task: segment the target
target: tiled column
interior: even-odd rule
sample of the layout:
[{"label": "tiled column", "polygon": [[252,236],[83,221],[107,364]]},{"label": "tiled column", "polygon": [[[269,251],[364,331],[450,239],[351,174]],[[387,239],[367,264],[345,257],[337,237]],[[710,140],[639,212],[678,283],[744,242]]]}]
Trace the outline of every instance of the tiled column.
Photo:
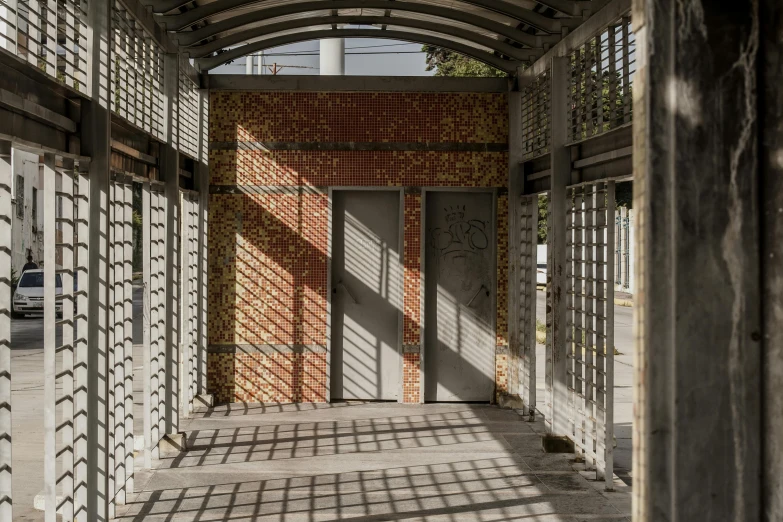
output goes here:
[{"label": "tiled column", "polygon": [[508,393],[509,387],[509,371],[508,310],[509,254],[509,236],[508,207],[509,199],[507,193],[500,193],[497,199],[497,276],[496,285],[497,289],[496,345],[495,369],[496,394]]},{"label": "tiled column", "polygon": [[421,268],[421,260],[422,252],[421,237],[422,195],[420,189],[407,189],[404,198],[404,300],[403,339],[403,403],[418,403],[423,402],[421,387],[421,319],[422,315]]}]

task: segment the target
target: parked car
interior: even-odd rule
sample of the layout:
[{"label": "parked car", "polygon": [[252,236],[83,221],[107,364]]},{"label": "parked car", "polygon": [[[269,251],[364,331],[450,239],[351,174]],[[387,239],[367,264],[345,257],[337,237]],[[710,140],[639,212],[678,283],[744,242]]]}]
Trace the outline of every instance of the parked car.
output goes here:
[{"label": "parked car", "polygon": [[[19,280],[13,296],[12,309],[12,313],[13,317],[20,317],[26,314],[38,313],[39,314],[43,313],[44,295],[44,273],[43,269],[31,269],[23,272]],[[55,284],[55,292],[57,296],[62,295],[62,281],[61,276],[57,273]],[[55,311],[58,316],[62,316],[62,302],[58,300],[55,304]]]},{"label": "parked car", "polygon": [[547,285],[547,267],[546,263],[538,263],[537,266],[537,278],[536,284],[540,286],[541,285]]}]

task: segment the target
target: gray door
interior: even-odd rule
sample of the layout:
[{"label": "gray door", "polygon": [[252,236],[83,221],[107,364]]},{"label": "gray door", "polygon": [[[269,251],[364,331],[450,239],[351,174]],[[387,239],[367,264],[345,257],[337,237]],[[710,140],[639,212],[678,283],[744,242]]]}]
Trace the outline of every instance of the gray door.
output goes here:
[{"label": "gray door", "polygon": [[426,208],[425,308],[425,401],[490,401],[494,388],[494,377],[495,257],[495,224],[492,193],[427,192]]},{"label": "gray door", "polygon": [[331,396],[336,399],[397,400],[400,390],[401,360],[399,343],[402,303],[402,270],[400,250],[400,193],[395,191],[335,191],[333,195],[333,256],[331,281],[332,285],[332,347]]}]

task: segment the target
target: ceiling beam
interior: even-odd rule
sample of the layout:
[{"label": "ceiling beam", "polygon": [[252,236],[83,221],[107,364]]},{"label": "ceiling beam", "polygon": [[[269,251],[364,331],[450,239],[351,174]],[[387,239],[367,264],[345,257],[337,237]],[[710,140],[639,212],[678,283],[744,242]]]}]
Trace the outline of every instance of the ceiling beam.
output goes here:
[{"label": "ceiling beam", "polygon": [[[289,4],[270,8],[261,9],[209,24],[199,29],[172,34],[172,38],[185,47],[192,45],[223,32],[239,28],[245,25],[274,18],[329,9],[384,9],[389,7],[389,2],[385,0],[335,0],[330,2],[316,1]],[[541,48],[546,43],[555,43],[560,37],[531,35],[507,25],[461,10],[434,5],[401,1],[395,1],[393,11],[410,12],[435,16],[471,25],[485,30],[531,48]],[[309,17],[312,25],[317,25],[317,17]],[[160,17],[160,21],[167,17]]]},{"label": "ceiling beam", "polygon": [[193,2],[195,0],[141,0],[141,2],[147,6],[151,7],[153,13],[158,14],[163,14],[185,6],[188,4]]},{"label": "ceiling beam", "polygon": [[[543,53],[543,49],[520,49],[500,40],[494,39],[475,32],[448,25],[421,20],[398,17],[372,16],[330,16],[317,19],[319,25],[341,24],[399,26],[419,29],[465,40],[482,46],[519,61],[529,60],[531,56],[538,56]],[[214,39],[203,45],[182,49],[193,58],[202,58],[222,49],[287,30],[306,28],[313,25],[313,19],[296,19],[249,29]]]},{"label": "ceiling beam", "polygon": [[[228,11],[260,4],[259,8],[263,5],[263,1],[257,0],[218,0],[195,8],[182,13],[170,15],[156,15],[160,23],[164,24],[169,31],[180,31],[208,18]],[[560,33],[562,27],[559,20],[546,17],[540,14],[507,2],[498,0],[459,0],[463,3],[472,5],[507,16],[520,22],[530,25],[548,33]],[[384,0],[375,4],[383,4],[375,8],[384,9],[399,9],[398,2],[391,2]],[[334,4],[339,2],[323,1],[320,9],[335,9]],[[456,7],[446,9],[457,12],[463,12],[475,17],[480,15]],[[365,2],[357,1],[359,5]],[[360,5],[356,7],[364,7]]]},{"label": "ceiling beam", "polygon": [[529,67],[522,71],[518,78],[523,81],[528,81],[545,71],[549,66],[549,62],[552,57],[561,57],[566,56],[573,50],[577,48],[598,32],[628,13],[631,9],[632,0],[610,0],[604,7],[567,35]]},{"label": "ceiling beam", "polygon": [[201,72],[205,72],[215,68],[225,63],[255,52],[283,45],[323,38],[379,38],[414,42],[424,44],[428,44],[452,50],[476,59],[512,75],[520,64],[516,61],[506,60],[495,55],[470,46],[458,43],[448,39],[405,31],[382,31],[374,29],[334,29],[309,31],[285,35],[267,39],[240,47],[235,48],[215,56],[197,59],[196,64]]}]

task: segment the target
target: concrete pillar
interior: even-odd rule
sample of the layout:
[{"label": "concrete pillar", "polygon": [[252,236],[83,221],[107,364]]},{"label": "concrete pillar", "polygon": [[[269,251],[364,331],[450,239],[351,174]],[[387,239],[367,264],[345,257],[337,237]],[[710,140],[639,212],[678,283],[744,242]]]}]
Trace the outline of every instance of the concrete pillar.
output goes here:
[{"label": "concrete pillar", "polygon": [[[760,284],[758,180],[759,113],[757,94],[759,24],[758,1],[687,2],[635,0],[633,17],[637,46],[637,69],[634,88],[634,204],[637,238],[635,329],[637,340],[635,363],[634,482],[634,520],[683,522],[694,520],[727,521],[760,520],[763,468],[780,477],[780,462],[762,456],[762,366],[761,305],[780,304],[782,287],[772,288],[768,300],[762,302]],[[777,204],[780,200],[779,140],[775,147]],[[775,89],[777,139],[781,138],[778,83]],[[774,75],[780,80],[780,59],[778,53]],[[774,335],[780,336],[779,309]],[[780,283],[780,262],[777,258],[776,279]],[[774,45],[780,50],[779,27]],[[780,249],[778,234],[773,248]],[[779,401],[780,387],[773,392]],[[773,415],[780,420],[780,408]]]},{"label": "concrete pillar", "polygon": [[519,366],[520,338],[521,332],[519,326],[519,267],[519,212],[520,198],[523,188],[523,180],[520,163],[522,156],[522,133],[521,86],[508,92],[509,122],[509,162],[508,166],[509,180],[509,257],[508,322],[509,326],[508,389],[509,394],[519,394]]},{"label": "concrete pillar", "polygon": [[177,54],[170,53],[164,56],[164,87],[166,123],[166,143],[161,147],[163,152],[160,172],[165,186],[166,213],[165,242],[166,259],[164,271],[165,275],[165,321],[164,410],[162,414],[164,421],[163,434],[177,432],[179,423],[178,399],[179,341],[178,293],[179,255],[179,153],[177,139],[180,139],[179,120],[177,112],[179,93],[179,58]]},{"label": "concrete pillar", "polygon": [[[110,515],[109,468],[109,424],[108,307],[109,205],[111,117],[110,104],[112,94],[110,90],[111,28],[111,4],[107,2],[91,2],[89,6],[86,43],[88,60],[87,85],[92,98],[81,102],[81,153],[91,158],[89,166],[89,222],[88,227],[89,259],[87,288],[88,294],[88,308],[87,383],[77,382],[76,411],[86,408],[86,419],[79,415],[75,427],[75,485],[75,516],[77,520],[107,521]],[[86,439],[79,439],[82,429],[86,430]]]},{"label": "concrete pillar", "polygon": [[246,75],[252,75],[253,73],[253,56],[251,55],[247,55],[245,64],[246,70]]},{"label": "concrete pillar", "polygon": [[256,58],[257,66],[257,70],[256,74],[259,75],[263,75],[267,72],[264,69],[264,59],[263,52],[262,50]]},{"label": "concrete pillar", "polygon": [[320,39],[320,75],[345,75],[345,39],[340,38],[334,39]]},{"label": "concrete pillar", "polygon": [[208,275],[207,269],[208,235],[209,174],[208,130],[209,122],[209,89],[200,89],[199,93],[200,105],[200,129],[202,140],[195,181],[195,187],[199,194],[198,223],[199,238],[198,245],[198,304],[196,308],[198,312],[197,344],[196,393],[202,395],[207,394],[207,351],[208,339],[207,335]]},{"label": "concrete pillar", "polygon": [[551,281],[551,341],[548,345],[547,362],[547,373],[551,381],[548,400],[552,404],[551,435],[563,436],[568,433],[568,393],[566,376],[566,341],[567,337],[566,316],[567,283],[566,279],[567,189],[571,174],[571,164],[570,151],[566,146],[567,138],[567,111],[568,59],[564,57],[552,57],[551,62],[551,179],[549,228],[551,236],[548,240],[548,254],[552,258],[551,271],[547,274]]},{"label": "concrete pillar", "polygon": [[0,405],[0,477],[0,520],[13,520],[12,501],[12,456],[11,371],[11,319],[10,315],[12,303],[11,288],[12,244],[12,179],[13,175],[12,162],[12,147],[10,141],[0,141]]},{"label": "concrete pillar", "polygon": [[762,430],[763,443],[761,459],[763,464],[762,509],[764,522],[772,522],[783,513],[783,414],[783,331],[783,244],[783,166],[780,149],[783,142],[783,91],[779,88],[783,83],[783,5],[777,0],[763,0],[760,4],[759,108],[760,129],[762,133],[760,163],[761,260],[762,316],[763,343],[762,366],[763,397]]}]

